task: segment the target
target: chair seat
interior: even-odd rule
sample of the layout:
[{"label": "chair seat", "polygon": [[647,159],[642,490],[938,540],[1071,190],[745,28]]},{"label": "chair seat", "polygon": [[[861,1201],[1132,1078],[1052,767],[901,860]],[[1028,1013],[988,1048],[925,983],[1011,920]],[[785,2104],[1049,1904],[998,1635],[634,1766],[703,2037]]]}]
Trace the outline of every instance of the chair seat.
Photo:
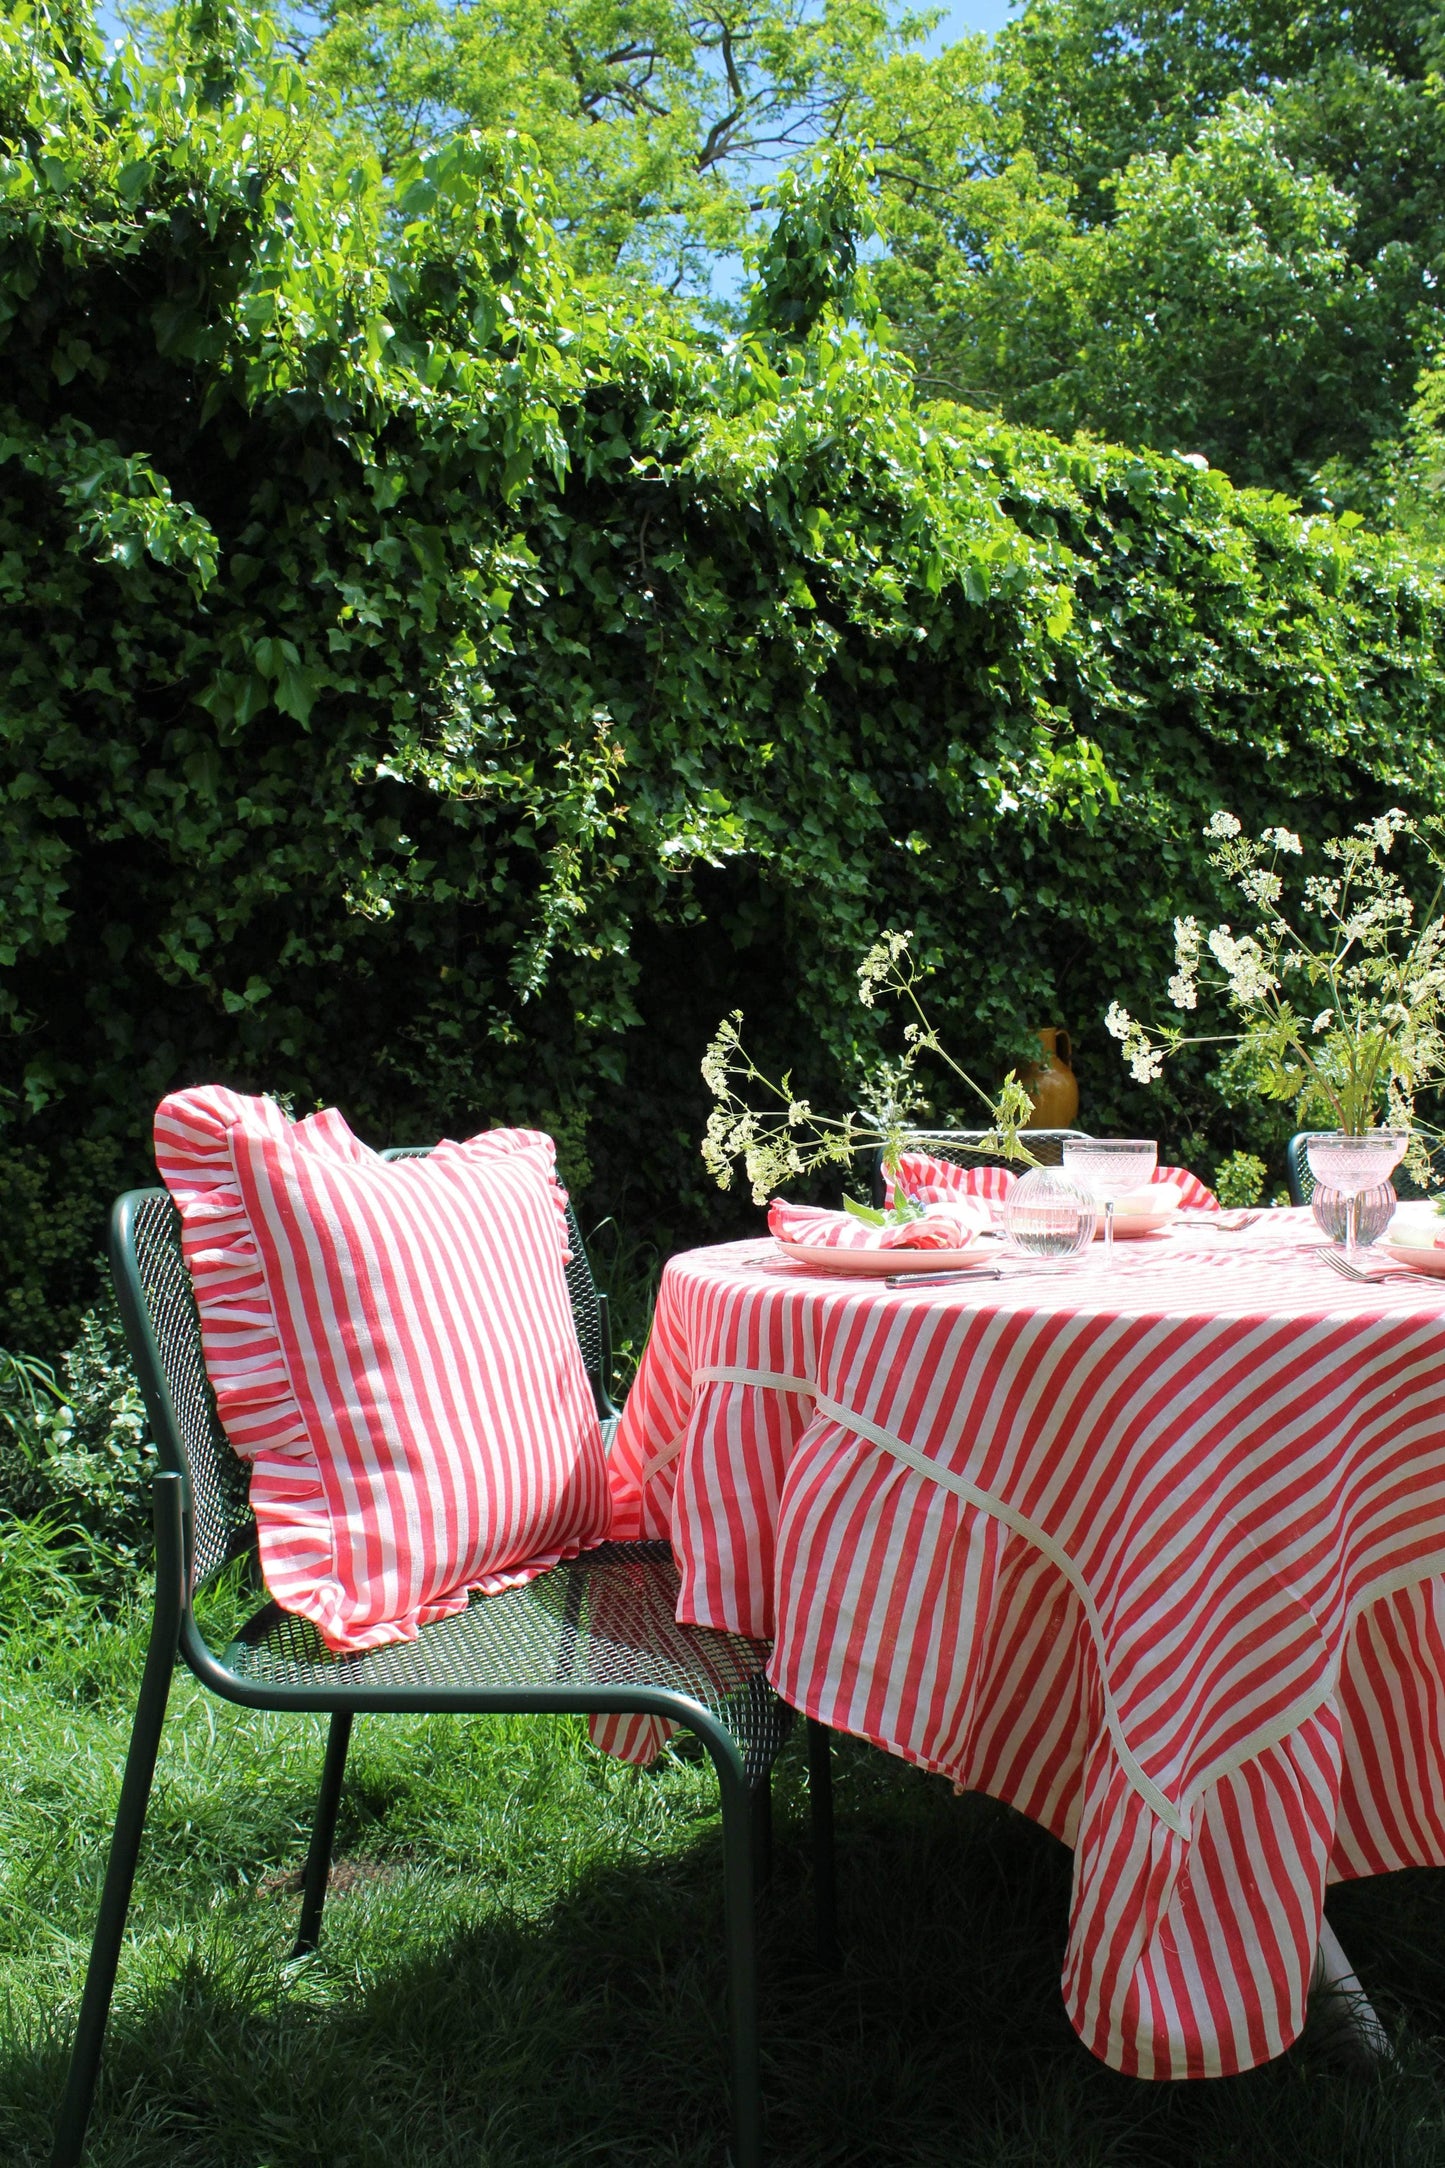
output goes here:
[{"label": "chair seat", "polygon": [[523,1694],[543,1683],[586,1690],[634,1686],[671,1691],[700,1703],[724,1723],[738,1742],[749,1782],[757,1782],[772,1768],[792,1717],[766,1686],[768,1643],[677,1622],[679,1577],[666,1542],[605,1543],[502,1594],[474,1598],[465,1610],[425,1627],[415,1640],[341,1657],[328,1650],[311,1622],[268,1602],[219,1660],[247,1685],[331,1690],[342,1707],[354,1696],[413,1694],[430,1709],[490,1692]]}]

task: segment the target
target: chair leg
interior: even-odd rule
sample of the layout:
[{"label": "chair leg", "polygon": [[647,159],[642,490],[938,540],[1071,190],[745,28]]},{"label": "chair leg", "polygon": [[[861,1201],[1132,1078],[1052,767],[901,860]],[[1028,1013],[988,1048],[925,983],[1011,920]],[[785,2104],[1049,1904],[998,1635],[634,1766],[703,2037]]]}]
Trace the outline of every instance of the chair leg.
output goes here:
[{"label": "chair leg", "polygon": [[751,1789],[752,1840],[754,1848],[755,1889],[760,1893],[770,1884],[773,1865],[773,1823],[771,1777],[769,1771]]},{"label": "chair leg", "polygon": [[52,2156],[52,2168],[75,2168],[81,2157],[92,2104],[175,1661],[177,1632],[175,1616],[163,1602],[158,1584],[157,1607],[125,1767],[100,1904]]},{"label": "chair leg", "polygon": [[835,1970],[839,1962],[837,1935],[836,1886],[830,1735],[827,1726],[809,1718],[807,1733],[817,1959],[823,1970]]},{"label": "chair leg", "polygon": [[315,1951],[319,1941],[321,1919],[328,1883],[337,1817],[353,1721],[351,1711],[336,1711],[331,1718],[320,1786],[303,1883],[302,1907],[293,1958]]},{"label": "chair leg", "polygon": [[726,1948],[728,1961],[733,2133],[732,2168],[763,2168],[761,2080],[758,2030],[753,1805],[742,1773],[728,1768],[714,1755],[721,1790]]}]

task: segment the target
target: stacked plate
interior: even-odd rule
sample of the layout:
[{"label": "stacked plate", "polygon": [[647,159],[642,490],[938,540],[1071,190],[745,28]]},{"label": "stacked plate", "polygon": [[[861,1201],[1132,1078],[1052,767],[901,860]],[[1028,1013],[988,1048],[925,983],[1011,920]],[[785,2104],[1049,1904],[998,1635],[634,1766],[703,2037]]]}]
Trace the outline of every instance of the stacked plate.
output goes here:
[{"label": "stacked plate", "polygon": [[1372,1246],[1375,1250],[1416,1271],[1445,1279],[1445,1219],[1426,1201],[1412,1201],[1398,1205],[1387,1232]]}]

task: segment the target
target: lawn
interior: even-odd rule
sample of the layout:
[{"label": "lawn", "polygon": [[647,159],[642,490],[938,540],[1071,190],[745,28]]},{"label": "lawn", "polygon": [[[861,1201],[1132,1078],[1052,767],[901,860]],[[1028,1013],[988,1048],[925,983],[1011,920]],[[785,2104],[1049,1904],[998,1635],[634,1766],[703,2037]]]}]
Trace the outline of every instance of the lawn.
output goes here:
[{"label": "lawn", "polygon": [[[598,1757],[570,1721],[365,1719],[357,1726],[326,1931],[318,1954],[292,1964],[298,1874],[322,1744],[319,1723],[230,1710],[178,1681],[164,1745],[88,2158],[105,2168],[513,2168],[549,2162],[721,2163],[725,2123],[717,1820],[709,1771],[678,1758],[642,1775]],[[1107,2072],[1072,2037],[1057,1986],[1069,1893],[1068,1854],[1009,1810],[845,1742],[838,1753],[839,1854],[846,1956],[839,1976],[813,1967],[802,1755],[791,1747],[777,1775],[777,1867],[763,1904],[765,2082],[776,2163],[893,2163],[944,2168],[1173,2168],[1173,2164],[1436,2164],[1445,2154],[1445,2092],[1437,2031],[1445,2011],[1445,1876],[1424,1871],[1337,1892],[1331,1915],[1398,2041],[1398,2064],[1380,2078],[1341,2075],[1306,2046],[1250,2077],[1198,2086],[1147,2087]],[[45,2161],[144,1644],[144,1617],[107,1624],[10,1561],[3,1584],[10,1628],[0,1665],[0,2010],[0,2159],[19,2168]]]}]

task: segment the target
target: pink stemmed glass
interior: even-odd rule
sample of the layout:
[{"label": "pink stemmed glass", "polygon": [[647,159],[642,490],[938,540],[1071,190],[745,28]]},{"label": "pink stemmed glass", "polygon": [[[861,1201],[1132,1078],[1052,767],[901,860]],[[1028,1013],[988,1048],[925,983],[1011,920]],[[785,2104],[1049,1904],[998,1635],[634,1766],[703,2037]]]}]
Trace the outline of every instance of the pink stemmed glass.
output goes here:
[{"label": "pink stemmed glass", "polygon": [[1308,1164],[1317,1182],[1347,1198],[1345,1258],[1352,1263],[1356,1255],[1357,1209],[1359,1194],[1385,1182],[1404,1154],[1408,1144],[1407,1132],[1378,1129],[1359,1134],[1339,1132],[1310,1135],[1305,1146]]},{"label": "pink stemmed glass", "polygon": [[1106,1270],[1113,1262],[1113,1219],[1116,1199],[1149,1182],[1157,1166],[1157,1145],[1154,1140],[1122,1139],[1071,1139],[1063,1145],[1062,1163],[1066,1171],[1103,1202],[1105,1222],[1105,1245],[1104,1262]]}]

